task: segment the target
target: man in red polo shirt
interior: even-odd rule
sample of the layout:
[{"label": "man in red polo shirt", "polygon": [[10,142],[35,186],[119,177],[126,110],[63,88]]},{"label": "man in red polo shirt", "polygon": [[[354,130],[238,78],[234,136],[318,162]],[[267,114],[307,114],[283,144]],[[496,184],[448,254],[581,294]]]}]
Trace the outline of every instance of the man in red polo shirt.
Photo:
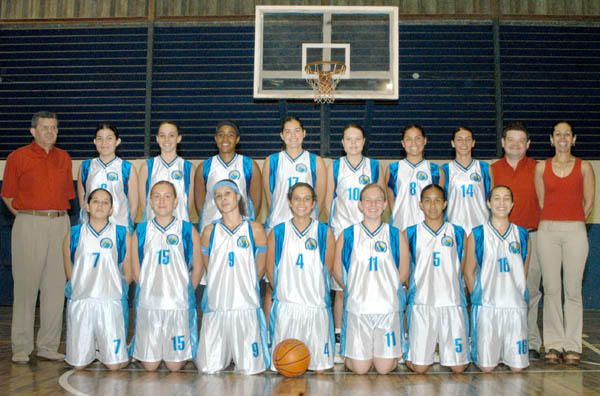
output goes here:
[{"label": "man in red polo shirt", "polygon": [[14,293],[11,334],[13,362],[27,363],[34,346],[33,328],[38,289],[40,293],[40,328],[37,335],[37,357],[53,360],[62,360],[65,356],[58,352],[62,327],[65,278],[62,253],[62,241],[71,226],[66,212],[70,207],[70,200],[75,198],[71,159],[67,152],[54,147],[58,132],[58,121],[55,113],[39,112],[32,117],[30,132],[35,140],[31,144],[16,150],[8,156],[5,167],[1,196],[8,208],[15,216],[11,238],[12,260],[12,273],[14,281]]},{"label": "man in red polo shirt", "polygon": [[541,270],[536,251],[537,226],[540,220],[540,209],[534,185],[534,177],[537,160],[525,156],[530,144],[527,130],[521,122],[508,123],[503,132],[502,143],[505,153],[504,157],[493,164],[492,169],[495,185],[506,185],[512,189],[514,196],[514,206],[509,218],[511,222],[529,230],[530,238],[532,242],[531,246],[529,267],[527,277],[527,286],[529,290],[528,339],[529,359],[533,361],[540,359],[539,351],[542,342],[537,322],[538,316],[538,306],[541,295],[540,290]]}]

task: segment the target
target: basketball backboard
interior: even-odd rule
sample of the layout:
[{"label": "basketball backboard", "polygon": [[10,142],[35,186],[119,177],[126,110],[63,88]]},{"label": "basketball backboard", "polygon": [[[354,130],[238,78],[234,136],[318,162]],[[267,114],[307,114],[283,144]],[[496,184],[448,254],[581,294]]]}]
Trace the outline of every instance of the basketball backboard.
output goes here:
[{"label": "basketball backboard", "polygon": [[305,78],[318,78],[308,75],[304,70],[307,63],[318,61],[333,61],[342,62],[347,66],[335,91],[335,99],[369,99],[398,100],[398,7],[347,7],[325,6],[256,6],[255,30],[254,99],[312,99],[315,94]]}]

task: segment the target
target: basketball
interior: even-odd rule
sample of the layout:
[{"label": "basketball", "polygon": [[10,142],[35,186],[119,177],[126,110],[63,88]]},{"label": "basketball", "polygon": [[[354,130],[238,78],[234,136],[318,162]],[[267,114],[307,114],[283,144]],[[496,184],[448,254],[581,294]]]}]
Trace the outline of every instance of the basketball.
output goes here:
[{"label": "basketball", "polygon": [[302,375],[307,369],[310,363],[310,353],[306,345],[302,341],[295,339],[287,339],[280,342],[276,347],[273,353],[273,362],[275,367],[279,373],[287,377],[294,377]]}]

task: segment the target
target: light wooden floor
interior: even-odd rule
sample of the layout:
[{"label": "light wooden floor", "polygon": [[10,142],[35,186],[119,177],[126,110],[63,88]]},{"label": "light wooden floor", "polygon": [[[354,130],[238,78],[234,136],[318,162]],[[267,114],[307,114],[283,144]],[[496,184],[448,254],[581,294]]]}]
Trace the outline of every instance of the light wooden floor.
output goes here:
[{"label": "light wooden floor", "polygon": [[[47,395],[142,395],[146,396],[183,395],[235,396],[242,395],[384,395],[501,395],[600,395],[600,311],[584,311],[584,344],[583,363],[578,367],[560,366],[550,366],[535,361],[523,374],[513,375],[503,366],[491,374],[483,374],[471,366],[464,375],[454,375],[437,365],[426,375],[418,375],[408,372],[404,366],[387,376],[368,375],[358,376],[345,371],[341,365],[336,365],[335,370],[319,375],[308,373],[298,379],[288,379],[274,373],[269,373],[253,376],[236,375],[229,371],[216,375],[199,375],[192,364],[188,363],[182,372],[172,373],[162,370],[155,373],[146,373],[136,361],[120,372],[110,373],[97,363],[82,372],[74,372],[65,362],[52,362],[36,358],[34,352],[28,365],[11,364],[10,329],[11,307],[0,307],[0,395],[36,396]],[[60,350],[64,352],[64,343]]]}]

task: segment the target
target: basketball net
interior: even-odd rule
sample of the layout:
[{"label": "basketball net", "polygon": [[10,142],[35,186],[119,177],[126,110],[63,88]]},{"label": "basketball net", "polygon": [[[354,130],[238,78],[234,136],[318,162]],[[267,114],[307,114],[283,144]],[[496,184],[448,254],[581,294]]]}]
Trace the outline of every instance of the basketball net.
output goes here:
[{"label": "basketball net", "polygon": [[312,86],[314,94],[314,101],[321,104],[326,103],[330,104],[334,102],[335,98],[335,89],[339,82],[341,75],[346,71],[346,66],[344,63],[335,61],[317,61],[306,64],[305,69],[306,74],[308,74],[306,81]]}]

